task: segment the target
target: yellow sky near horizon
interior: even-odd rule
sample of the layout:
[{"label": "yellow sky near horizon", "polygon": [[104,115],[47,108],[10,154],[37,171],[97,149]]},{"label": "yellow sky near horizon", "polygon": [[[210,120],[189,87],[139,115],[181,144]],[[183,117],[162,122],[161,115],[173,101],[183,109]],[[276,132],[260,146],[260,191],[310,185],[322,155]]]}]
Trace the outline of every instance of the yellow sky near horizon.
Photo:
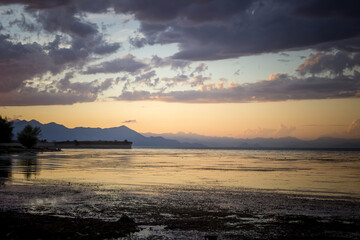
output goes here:
[{"label": "yellow sky near horizon", "polygon": [[346,130],[351,122],[360,118],[360,111],[354,111],[354,107],[360,103],[360,99],[327,99],[322,100],[285,101],[279,102],[198,104],[174,103],[168,103],[152,101],[132,102],[121,102],[117,101],[84,103],[69,105],[1,107],[0,114],[11,119],[17,118],[27,120],[34,119],[42,123],[56,122],[70,128],[79,127],[95,127],[106,128],[124,125],[140,133],[176,133],[180,132],[193,133],[209,136],[234,137],[278,137],[291,136],[306,139],[311,139],[323,136],[345,137]]}]

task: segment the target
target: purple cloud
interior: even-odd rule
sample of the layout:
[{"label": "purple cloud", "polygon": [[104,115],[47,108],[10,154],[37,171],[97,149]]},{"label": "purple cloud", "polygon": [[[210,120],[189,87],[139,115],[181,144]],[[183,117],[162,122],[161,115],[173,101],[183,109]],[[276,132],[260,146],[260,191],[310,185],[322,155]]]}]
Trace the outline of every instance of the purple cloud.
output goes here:
[{"label": "purple cloud", "polygon": [[360,67],[360,53],[355,54],[345,53],[346,52],[328,53],[318,52],[310,55],[297,69],[297,72],[302,75],[308,74],[319,74],[328,72],[332,74],[341,75],[343,74],[345,70],[352,70],[356,67]]},{"label": "purple cloud", "polygon": [[152,87],[156,86],[159,82],[159,78],[153,78],[156,77],[156,73],[153,69],[152,71],[145,72],[145,73],[140,75],[136,77],[134,82],[139,83],[143,83],[147,85],[148,86]]},{"label": "purple cloud", "polygon": [[108,73],[116,73],[123,72],[134,73],[141,69],[142,69],[148,66],[144,63],[139,60],[136,59],[134,55],[130,54],[126,55],[121,58],[115,59],[111,61],[102,62],[102,63],[88,67],[86,71],[82,72],[85,74]]},{"label": "purple cloud", "polygon": [[[304,49],[316,49],[321,51],[310,56],[297,70],[299,76],[273,75],[271,79],[249,84],[206,84],[210,79],[201,75],[206,69],[205,65],[198,65],[191,75],[180,74],[174,77],[162,78],[167,86],[172,86],[177,83],[186,83],[194,87],[199,85],[199,90],[174,91],[154,93],[146,91],[127,91],[130,82],[127,78],[123,94],[117,98],[123,100],[132,100],[145,99],[164,101],[193,102],[233,102],[278,101],[293,99],[307,99],[359,97],[359,74],[357,70],[359,65],[360,33],[358,26],[360,25],[360,3],[355,0],[344,1],[328,0],[283,1],[275,0],[184,0],[172,1],[122,0],[50,0],[46,1],[8,0],[0,0],[0,5],[22,4],[27,14],[18,17],[12,24],[29,33],[40,32],[54,37],[53,41],[41,44],[20,42],[5,35],[0,35],[0,88],[2,104],[9,101],[11,93],[18,97],[21,92],[30,99],[33,95],[35,102],[52,96],[53,102],[56,97],[68,97],[69,102],[89,101],[97,99],[97,95],[114,84],[113,80],[82,82],[74,82],[69,75],[55,84],[57,88],[35,89],[29,81],[37,77],[42,78],[46,73],[56,74],[85,68],[84,74],[109,73],[118,73],[123,72],[138,75],[132,83],[145,83],[149,86],[156,86],[159,81],[151,67],[169,67],[174,70],[182,70],[190,66],[191,60],[209,60],[224,59],[256,54]],[[120,43],[108,43],[99,26],[83,17],[88,13],[106,13],[110,11],[120,14],[129,14],[140,22],[138,34],[130,39],[130,43],[137,47],[159,44],[177,44],[179,51],[170,57],[162,58],[154,55],[149,64],[131,55],[89,66],[94,57],[114,53],[121,47]],[[323,73],[330,73],[331,77],[325,78]],[[28,15],[37,21],[28,21]],[[22,102],[14,99],[13,104]],[[6,26],[0,25],[1,31]]]},{"label": "purple cloud", "polygon": [[44,51],[40,45],[36,43],[28,44],[23,44],[19,43],[15,44],[8,39],[8,36],[0,35],[0,92],[4,92],[13,90],[21,86],[25,80],[29,80],[37,76],[40,76],[50,71],[54,72],[58,71],[59,67],[54,64],[50,56]]},{"label": "purple cloud", "polygon": [[161,58],[156,55],[153,55],[151,61],[151,65],[154,67],[164,67],[169,66],[173,69],[183,69],[190,66],[191,62],[189,61],[176,59],[168,58]]},{"label": "purple cloud", "polygon": [[181,49],[173,57],[178,59],[195,60],[206,60],[223,59],[262,53],[277,52],[288,50],[310,48],[327,49],[336,48],[349,51],[358,51],[360,34],[357,27],[360,22],[360,3],[356,0],[341,1],[333,0],[280,1],[272,0],[181,0],[175,1],[161,0],[149,2],[145,0],[120,1],[110,0],[101,1],[93,0],[68,0],[64,1],[56,0],[43,1],[9,0],[0,0],[0,4],[23,4],[28,12],[34,13],[38,21],[46,31],[53,33],[59,31],[72,37],[85,38],[99,35],[98,26],[85,20],[80,16],[84,13],[106,13],[111,9],[120,14],[132,14],[134,18],[140,21],[140,32],[144,37],[137,36],[130,39],[131,43],[138,48],[145,45],[177,43]]},{"label": "purple cloud", "polygon": [[[141,21],[140,31],[145,37],[138,40],[140,46],[147,44],[159,44],[178,43],[181,50],[172,57],[179,59],[196,60],[206,60],[223,59],[262,53],[277,52],[288,50],[310,48],[329,49],[334,48],[358,51],[359,43],[358,38],[360,33],[356,26],[360,23],[360,19],[355,13],[360,10],[360,4],[356,1],[349,1],[345,3],[337,1],[270,1],[223,1],[211,0],[209,1],[184,1],[170,6],[162,1],[158,1],[149,8],[145,8],[141,1],[132,1],[131,7],[123,4],[117,9],[119,12],[132,13]],[[174,9],[165,15],[155,13],[166,6]],[[208,10],[218,8],[214,11],[208,11]]]},{"label": "purple cloud", "polygon": [[320,99],[345,98],[356,98],[360,97],[360,75],[350,76],[339,76],[331,79],[318,77],[298,78],[289,76],[285,74],[272,74],[269,80],[265,80],[254,83],[242,84],[230,83],[227,87],[223,82],[216,84],[211,84],[201,85],[198,90],[191,90],[151,93],[147,91],[143,91],[125,92],[115,99],[128,101],[151,100],[170,102],[199,103],[228,103],[257,102],[278,101],[297,100]]},{"label": "purple cloud", "polygon": [[50,91],[40,90],[36,88],[26,87],[18,91],[13,91],[4,93],[0,95],[0,106],[22,106],[45,105],[68,105],[76,103],[87,102],[94,102],[97,98],[97,94],[90,94],[86,92],[81,93],[77,92],[65,91],[67,92],[61,91]]}]

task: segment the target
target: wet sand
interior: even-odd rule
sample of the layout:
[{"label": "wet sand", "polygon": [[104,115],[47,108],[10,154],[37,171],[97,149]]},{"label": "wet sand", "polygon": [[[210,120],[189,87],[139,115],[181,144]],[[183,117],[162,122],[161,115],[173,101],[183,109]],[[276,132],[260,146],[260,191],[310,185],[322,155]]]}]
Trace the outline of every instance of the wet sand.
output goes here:
[{"label": "wet sand", "polygon": [[[121,189],[105,188],[98,185],[76,184],[67,186],[63,183],[58,182],[47,186],[43,184],[29,186],[23,185],[9,185],[0,189],[1,201],[1,222],[6,230],[2,230],[1,239],[23,239],[23,232],[27,232],[33,239],[42,238],[63,239],[64,236],[74,239],[98,239],[127,237],[123,239],[205,239],[211,237],[218,239],[357,239],[360,235],[360,210],[359,201],[355,199],[340,199],[316,196],[277,193],[247,189],[232,190],[220,189],[214,189],[210,192],[195,188],[151,187],[138,186]],[[123,227],[118,221],[125,214],[134,220],[136,224]]]}]

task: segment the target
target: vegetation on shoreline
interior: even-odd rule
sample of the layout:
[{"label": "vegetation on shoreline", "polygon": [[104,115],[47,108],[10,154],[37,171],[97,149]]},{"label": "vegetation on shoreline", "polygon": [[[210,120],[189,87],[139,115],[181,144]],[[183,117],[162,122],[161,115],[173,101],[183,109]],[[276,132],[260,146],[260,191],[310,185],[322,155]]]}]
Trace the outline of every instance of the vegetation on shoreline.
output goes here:
[{"label": "vegetation on shoreline", "polygon": [[24,146],[29,149],[33,148],[37,143],[39,141],[38,136],[40,135],[41,131],[42,130],[38,127],[33,127],[29,124],[25,126],[24,129],[17,134],[17,138],[20,143]]},{"label": "vegetation on shoreline", "polygon": [[6,116],[4,119],[0,114],[0,143],[6,143],[11,142],[13,134],[12,132],[13,130],[12,122],[7,120]]},{"label": "vegetation on shoreline", "polygon": [[31,153],[49,151],[57,151],[60,149],[38,148],[33,148],[39,140],[38,136],[39,136],[42,130],[38,127],[33,127],[30,125],[26,125],[22,131],[17,134],[17,140],[23,147],[18,146],[14,145],[12,140],[13,134],[13,130],[14,128],[12,122],[5,117],[0,116],[0,154],[23,153]]}]

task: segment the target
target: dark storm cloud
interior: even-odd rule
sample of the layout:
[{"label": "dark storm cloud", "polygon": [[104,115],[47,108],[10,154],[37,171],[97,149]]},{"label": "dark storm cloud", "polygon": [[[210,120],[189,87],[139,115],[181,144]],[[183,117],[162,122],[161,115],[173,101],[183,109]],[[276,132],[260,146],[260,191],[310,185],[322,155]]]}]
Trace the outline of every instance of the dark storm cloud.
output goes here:
[{"label": "dark storm cloud", "polygon": [[41,23],[45,31],[52,32],[60,31],[67,34],[84,38],[98,33],[97,25],[86,21],[73,15],[76,14],[76,10],[65,8],[57,8],[45,11],[41,11],[36,14],[36,17],[39,23]]},{"label": "dark storm cloud", "polygon": [[246,84],[237,84],[231,83],[226,88],[225,83],[201,85],[198,90],[175,91],[164,93],[152,93],[144,91],[125,92],[116,99],[129,101],[148,100],[152,100],[168,102],[203,103],[215,103],[258,102],[276,101],[297,100],[320,99],[347,98],[351,98],[360,97],[360,74],[350,77],[341,76],[331,79],[318,77],[300,78],[292,77],[285,74],[274,74],[269,78],[272,80],[267,80]]},{"label": "dark storm cloud", "polygon": [[44,51],[40,45],[36,43],[28,44],[23,44],[19,43],[15,44],[11,42],[8,36],[0,35],[0,92],[4,92],[13,90],[21,86],[24,81],[32,79],[34,77],[39,76],[49,71],[57,71],[57,67],[53,64],[51,59]]},{"label": "dark storm cloud", "polygon": [[115,53],[121,46],[121,44],[117,43],[106,44],[102,43],[104,44],[95,47],[94,49],[94,53],[100,55],[108,54],[113,53]]},{"label": "dark storm cloud", "polygon": [[137,19],[141,21],[151,22],[166,23],[175,19],[187,19],[193,22],[203,22],[224,20],[245,10],[251,5],[252,0],[245,0],[239,1],[235,0],[179,0],[175,1],[161,0],[156,1],[138,0],[132,1],[114,1],[115,11],[123,13],[127,13],[134,14]]},{"label": "dark storm cloud", "polygon": [[74,73],[68,73],[64,78],[57,82],[57,87],[60,91],[67,92],[72,92],[84,94],[88,94],[89,96],[94,95],[96,96],[102,92],[110,88],[115,82],[112,78],[109,78],[105,80],[99,84],[99,80],[95,80],[90,82],[75,82],[69,81],[74,77]]},{"label": "dark storm cloud", "polygon": [[23,4],[25,5],[27,9],[49,9],[54,8],[65,5],[69,4],[72,1],[70,0],[45,0],[47,1],[41,0],[30,0],[32,1],[26,0],[0,0],[0,4]]},{"label": "dark storm cloud", "polygon": [[144,38],[137,36],[133,37],[130,37],[129,39],[129,43],[136,48],[140,48],[144,47],[147,43],[148,41]]},{"label": "dark storm cloud", "polygon": [[[0,91],[5,92],[20,88],[26,80],[31,80],[35,77],[40,77],[49,72],[53,74],[59,73],[68,68],[73,68],[80,67],[85,64],[90,60],[92,55],[102,55],[115,52],[122,46],[118,43],[109,43],[105,41],[103,35],[99,33],[97,25],[86,21],[82,17],[81,9],[77,5],[81,6],[85,8],[85,3],[81,1],[74,2],[70,1],[57,1],[53,0],[45,1],[10,1],[0,0],[0,4],[24,4],[28,12],[28,15],[21,14],[19,18],[9,23],[10,27],[15,24],[22,30],[30,33],[43,31],[51,36],[52,34],[56,35],[54,41],[44,45],[41,45],[35,42],[25,44],[10,38],[10,36],[0,35]],[[30,16],[35,19],[37,23],[28,19]],[[71,47],[60,47],[66,45]],[[91,5],[90,0],[87,5]]]},{"label": "dark storm cloud", "polygon": [[103,62],[97,65],[92,66],[88,67],[84,74],[109,73],[114,73],[125,72],[134,73],[139,70],[148,66],[144,63],[139,60],[136,60],[135,56],[134,56],[130,54],[127,55],[126,55],[121,58],[115,59],[111,61]]},{"label": "dark storm cloud", "polygon": [[313,17],[317,18],[322,17],[331,17],[333,16],[345,18],[360,18],[359,13],[360,9],[360,5],[359,1],[355,0],[349,0],[341,1],[341,3],[337,0],[318,0],[316,1],[310,0],[299,1],[299,5],[295,12],[296,13],[303,16]]},{"label": "dark storm cloud", "polygon": [[81,13],[79,9],[77,9],[75,5],[70,5],[45,11],[41,11],[35,14],[36,18],[42,25],[44,30],[50,33],[56,33],[60,32],[70,37],[70,48],[58,48],[52,49],[51,55],[55,58],[58,63],[80,63],[88,60],[88,57],[92,54],[102,55],[107,54],[114,53],[122,46],[118,43],[109,43],[104,40],[103,34],[100,33],[96,24],[88,22],[79,17],[75,17],[75,14]]},{"label": "dark storm cloud", "polygon": [[[313,54],[298,68],[299,78],[286,75],[275,75],[269,80],[246,84],[232,84],[227,87],[222,84],[205,84],[209,79],[199,74],[206,70],[206,66],[199,66],[192,74],[197,76],[191,80],[192,75],[181,75],[169,80],[170,84],[185,82],[195,86],[200,86],[200,90],[179,91],[152,93],[144,91],[125,92],[117,99],[126,100],[152,100],[186,102],[231,102],[276,101],[292,99],[310,99],[359,97],[359,75],[356,71],[359,64],[360,38],[360,1],[354,0],[337,1],[333,0],[243,0],[179,0],[175,1],[163,0],[154,1],[142,0],[46,0],[0,0],[0,5],[22,4],[27,14],[11,22],[25,31],[32,33],[40,31],[55,38],[52,42],[42,45],[38,43],[21,43],[4,35],[0,35],[0,88],[2,104],[41,104],[68,104],[76,102],[94,101],[101,92],[114,84],[113,79],[100,82],[93,81],[85,83],[72,81],[70,76],[55,85],[60,89],[46,90],[31,88],[24,82],[48,73],[56,74],[71,69],[80,69],[93,60],[93,56],[114,53],[122,46],[118,43],[108,43],[101,32],[99,26],[86,20],[85,13],[105,13],[112,9],[117,13],[131,14],[140,24],[137,34],[129,39],[130,43],[136,47],[159,44],[178,44],[179,51],[169,58],[160,58],[155,55],[148,64],[137,59],[131,55],[87,67],[84,74],[128,72],[132,74],[146,71],[140,77],[138,82],[156,83],[151,68],[169,66],[174,70],[182,70],[189,66],[191,60],[209,60],[224,59],[256,54],[304,49],[316,49],[323,52]],[[335,76],[326,79],[315,75],[327,72]],[[38,23],[29,21],[24,16],[32,16]],[[343,75],[348,70],[353,71],[352,75]],[[341,51],[328,51],[336,49]]]},{"label": "dark storm cloud", "polygon": [[304,76],[306,73],[313,74],[317,74],[324,73],[328,72],[332,74],[341,75],[343,74],[345,70],[352,70],[356,67],[360,67],[360,54],[351,54],[342,52],[332,53],[328,53],[319,52],[312,54],[297,68],[297,72]]},{"label": "dark storm cloud", "polygon": [[70,105],[76,103],[88,102],[92,102],[97,99],[97,95],[95,94],[82,93],[67,91],[69,92],[58,91],[60,92],[52,91],[43,91],[36,88],[27,87],[17,91],[7,92],[0,95],[0,106],[22,106],[45,105]]},{"label": "dark storm cloud", "polygon": [[[68,48],[60,48],[59,45],[61,41],[61,38],[58,34],[53,42],[49,43],[50,44],[44,48],[49,50],[49,54],[55,62],[59,65],[72,64],[72,66],[81,65],[86,63],[89,59],[92,54],[103,55],[116,52],[121,46],[120,44],[116,43],[107,43],[101,35],[97,35],[90,37],[86,38],[74,37],[69,42],[71,46]],[[66,43],[65,39],[63,43]]]},{"label": "dark storm cloud", "polygon": [[356,38],[352,38],[346,39],[341,41],[324,43],[316,46],[316,50],[321,51],[329,51],[329,49],[336,49],[347,52],[360,52],[360,37],[354,37]]},{"label": "dark storm cloud", "polygon": [[[71,81],[74,76],[74,73],[67,73],[64,78],[58,81],[54,81],[51,86],[47,86],[45,89],[41,89],[34,87],[26,86],[22,86],[18,89],[2,93],[0,96],[0,106],[20,106],[43,105],[68,105],[76,103],[89,102],[95,101],[99,95],[113,86],[117,81],[111,78],[106,79],[103,81],[96,80],[89,82],[75,82]],[[53,86],[57,86],[56,90]]]},{"label": "dark storm cloud", "polygon": [[140,21],[140,27],[139,32],[145,36],[130,37],[130,42],[137,48],[146,45],[175,43],[179,44],[180,51],[173,56],[174,58],[191,60],[206,60],[223,59],[255,54],[307,48],[328,49],[335,47],[339,49],[350,51],[359,50],[359,32],[360,16],[359,18],[360,4],[357,0],[338,1],[334,0],[309,0],[299,1],[291,0],[287,1],[281,0],[182,0],[175,1],[161,0],[156,1],[138,0],[111,0],[101,1],[89,0],[69,1],[52,0],[48,1],[0,0],[0,3],[5,4],[17,3],[24,4],[28,11],[34,11],[39,10],[36,15],[38,20],[46,31],[52,32],[57,31],[84,38],[98,34],[98,26],[81,18],[82,13],[104,13],[113,8],[116,13],[133,14],[134,18]]},{"label": "dark storm cloud", "polygon": [[[227,1],[231,4],[215,1],[187,1],[178,4],[164,3],[160,1],[154,2],[150,8],[146,8],[141,1],[132,1],[131,7],[124,6],[120,11],[133,13],[137,19],[141,20],[140,32],[146,37],[133,39],[134,46],[142,46],[146,44],[157,44],[178,43],[181,50],[172,57],[176,58],[192,60],[208,60],[232,58],[240,56],[297,49],[312,48],[323,48],[328,49],[335,47],[340,49],[355,50],[359,43],[358,41],[350,42],[358,37],[360,32],[358,27],[360,20],[358,16],[359,9],[359,1],[328,1],[306,1],[283,1],[279,0],[257,1]],[[164,15],[156,14],[162,7],[175,8]],[[219,11],[210,11],[215,6],[219,7]],[[233,6],[232,4],[241,4],[241,6]]]},{"label": "dark storm cloud", "polygon": [[87,93],[96,94],[97,92],[97,88],[95,87],[94,86],[97,81],[96,80],[89,82],[73,82],[69,81],[73,78],[73,73],[68,73],[68,74],[56,84],[58,89],[61,91],[66,92],[72,92]]},{"label": "dark storm cloud", "polygon": [[[39,77],[48,72],[57,73],[64,69],[69,64],[77,63],[87,58],[89,54],[84,48],[59,48],[59,38],[56,38],[52,44],[45,48],[37,43],[28,44],[16,43],[11,42],[8,36],[0,35],[0,92],[4,92],[13,90],[21,86],[25,80],[30,80],[35,77]],[[79,45],[83,44],[82,40]],[[48,53],[44,50],[49,50]]]}]

